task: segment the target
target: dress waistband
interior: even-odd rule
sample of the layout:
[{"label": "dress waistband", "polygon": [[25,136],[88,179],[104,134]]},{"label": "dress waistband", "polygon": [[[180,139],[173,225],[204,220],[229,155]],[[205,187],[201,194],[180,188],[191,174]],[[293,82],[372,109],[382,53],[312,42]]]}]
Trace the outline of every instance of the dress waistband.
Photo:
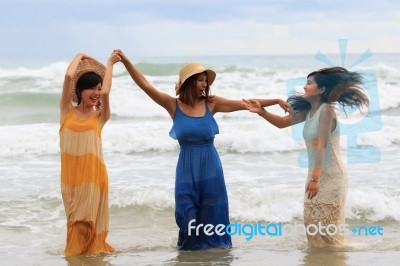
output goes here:
[{"label": "dress waistband", "polygon": [[199,146],[210,146],[214,144],[214,138],[210,138],[212,139],[197,141],[192,141],[182,140],[178,140],[180,146],[182,147]]}]

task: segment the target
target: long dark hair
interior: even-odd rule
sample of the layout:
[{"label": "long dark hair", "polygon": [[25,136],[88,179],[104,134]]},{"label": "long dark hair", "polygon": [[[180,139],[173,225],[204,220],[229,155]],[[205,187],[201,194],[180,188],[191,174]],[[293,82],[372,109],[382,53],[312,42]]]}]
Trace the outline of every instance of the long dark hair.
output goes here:
[{"label": "long dark hair", "polygon": [[[195,74],[186,79],[184,83],[180,86],[179,100],[184,103],[190,105],[194,107],[195,103],[195,100],[197,96],[197,91],[195,90],[197,81],[197,79],[200,73],[199,74]],[[205,91],[205,97],[206,101],[208,101],[210,89],[210,88],[207,82],[207,87]],[[206,72],[202,72],[205,73],[206,75]]]},{"label": "long dark hair", "polygon": [[[94,72],[88,72],[84,74],[77,80],[76,87],[77,104],[79,105],[82,99],[81,95],[84,90],[90,89],[96,86],[100,83],[102,85],[103,80],[102,77]],[[96,110],[99,110],[101,104],[100,100],[99,100],[96,106]]]},{"label": "long dark hair", "polygon": [[[307,75],[307,78],[314,77],[316,83],[319,88],[325,87],[325,91],[321,96],[321,101],[324,103],[339,103],[346,111],[345,107],[349,107],[353,109],[358,109],[361,111],[362,107],[369,107],[369,100],[367,95],[362,87],[363,84],[362,77],[358,72],[351,72],[342,67],[331,67],[314,71]],[[295,95],[289,97],[287,101],[296,113],[303,111],[309,111],[311,108],[311,104],[305,99],[303,95]]]}]

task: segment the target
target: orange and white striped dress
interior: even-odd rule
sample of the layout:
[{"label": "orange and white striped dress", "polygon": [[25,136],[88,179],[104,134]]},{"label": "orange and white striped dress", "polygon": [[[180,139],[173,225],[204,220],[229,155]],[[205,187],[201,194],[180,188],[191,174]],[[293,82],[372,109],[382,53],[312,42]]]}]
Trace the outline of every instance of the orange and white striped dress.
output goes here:
[{"label": "orange and white striped dress", "polygon": [[105,252],[113,252],[115,249],[105,242],[109,228],[108,183],[108,176],[106,167],[103,160],[101,137],[101,126],[98,118],[99,112],[94,112],[88,119],[82,120],[76,115],[73,107],[70,107],[68,113],[61,123],[59,134],[60,134],[61,164],[61,191],[67,219],[67,238],[65,252],[66,256],[87,254],[88,255],[97,254]]}]

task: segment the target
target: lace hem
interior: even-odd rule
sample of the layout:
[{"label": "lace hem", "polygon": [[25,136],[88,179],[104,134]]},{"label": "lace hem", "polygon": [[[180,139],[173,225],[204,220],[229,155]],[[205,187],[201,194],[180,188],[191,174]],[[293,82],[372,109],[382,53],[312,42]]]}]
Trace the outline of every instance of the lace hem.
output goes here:
[{"label": "lace hem", "polygon": [[344,245],[346,241],[344,235],[344,206],[331,204],[322,204],[304,203],[304,223],[306,228],[309,228],[306,235],[310,246],[315,247],[322,247],[334,245]]}]

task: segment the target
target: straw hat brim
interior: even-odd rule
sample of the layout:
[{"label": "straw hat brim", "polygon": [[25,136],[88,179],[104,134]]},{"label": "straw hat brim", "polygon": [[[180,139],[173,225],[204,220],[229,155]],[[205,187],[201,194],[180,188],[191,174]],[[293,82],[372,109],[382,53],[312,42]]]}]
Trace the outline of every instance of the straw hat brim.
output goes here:
[{"label": "straw hat brim", "polygon": [[106,68],[104,65],[97,61],[93,59],[84,59],[79,62],[77,69],[73,77],[72,82],[72,101],[74,102],[78,102],[77,96],[76,93],[76,84],[79,78],[86,73],[93,72],[104,78]]},{"label": "straw hat brim", "polygon": [[205,67],[198,63],[194,62],[192,63],[186,64],[180,71],[179,76],[179,80],[175,87],[176,95],[180,95],[180,90],[182,85],[187,79],[196,74],[206,72],[207,76],[208,84],[208,86],[211,86],[214,81],[216,77],[216,72],[210,69],[205,68]]}]

